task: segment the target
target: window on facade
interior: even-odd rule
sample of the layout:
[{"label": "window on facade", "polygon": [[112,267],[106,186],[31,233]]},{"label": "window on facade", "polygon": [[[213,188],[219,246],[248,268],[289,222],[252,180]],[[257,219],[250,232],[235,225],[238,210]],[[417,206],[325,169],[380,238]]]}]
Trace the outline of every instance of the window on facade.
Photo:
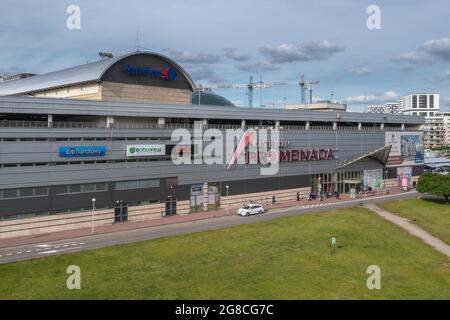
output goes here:
[{"label": "window on facade", "polygon": [[33,188],[22,188],[24,189],[19,189],[19,197],[32,197],[34,195],[34,191]]},{"label": "window on facade", "polygon": [[130,181],[116,182],[115,185],[115,189],[118,190],[128,190],[133,189],[150,188],[159,187],[160,185],[159,179],[153,179],[151,180],[142,180]]},{"label": "window on facade", "polygon": [[8,199],[17,198],[18,196],[18,190],[16,189],[11,189],[7,190],[3,190],[3,199]]},{"label": "window on facade", "polygon": [[47,187],[38,187],[34,188],[34,195],[37,196],[47,196],[49,193],[49,188]]},{"label": "window on facade", "polygon": [[44,196],[48,195],[48,187],[32,187],[32,188],[10,189],[0,191],[0,200],[5,199],[9,199],[24,198],[31,197]]},{"label": "window on facade", "polygon": [[83,185],[82,186],[82,192],[92,192],[96,191],[96,185],[94,184],[85,184]]},{"label": "window on facade", "polygon": [[108,186],[107,183],[97,183],[96,186],[96,191],[107,191]]},{"label": "window on facade", "polygon": [[81,185],[69,185],[68,188],[68,193],[77,193],[82,191],[81,189]]}]

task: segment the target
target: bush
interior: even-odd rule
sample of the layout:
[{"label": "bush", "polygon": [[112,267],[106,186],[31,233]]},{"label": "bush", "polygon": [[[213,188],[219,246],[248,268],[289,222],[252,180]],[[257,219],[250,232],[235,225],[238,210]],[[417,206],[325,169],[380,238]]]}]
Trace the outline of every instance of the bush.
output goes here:
[{"label": "bush", "polygon": [[449,202],[450,192],[450,175],[444,175],[433,173],[425,173],[419,177],[416,190],[422,193],[426,193],[438,196],[444,197],[447,203]]}]

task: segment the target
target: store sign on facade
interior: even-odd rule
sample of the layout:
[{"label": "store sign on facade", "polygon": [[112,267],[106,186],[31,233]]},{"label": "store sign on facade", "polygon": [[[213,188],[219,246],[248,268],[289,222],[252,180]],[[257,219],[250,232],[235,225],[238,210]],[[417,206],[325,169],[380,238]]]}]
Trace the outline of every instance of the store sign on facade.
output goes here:
[{"label": "store sign on facade", "polygon": [[106,147],[104,146],[63,146],[59,148],[59,153],[60,157],[94,157],[105,156],[106,154]]},{"label": "store sign on facade", "polygon": [[127,145],[126,148],[126,156],[129,157],[150,156],[161,156],[165,155],[165,145]]}]

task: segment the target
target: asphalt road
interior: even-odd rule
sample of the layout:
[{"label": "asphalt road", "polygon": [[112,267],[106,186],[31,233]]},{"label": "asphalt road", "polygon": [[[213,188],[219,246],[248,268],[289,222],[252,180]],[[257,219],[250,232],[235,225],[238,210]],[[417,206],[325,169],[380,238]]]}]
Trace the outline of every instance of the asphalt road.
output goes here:
[{"label": "asphalt road", "polygon": [[417,197],[417,192],[414,191],[406,193],[339,202],[322,204],[316,202],[310,205],[286,208],[272,209],[261,215],[246,217],[236,216],[238,215],[218,217],[201,220],[138,229],[104,234],[86,236],[84,237],[34,244],[4,248],[0,249],[0,264],[24,260],[40,258],[48,256],[99,248],[121,244],[130,243],[164,237],[223,228],[238,225],[270,220],[279,218],[329,210],[340,208],[351,207],[364,203],[374,203],[394,199]]}]

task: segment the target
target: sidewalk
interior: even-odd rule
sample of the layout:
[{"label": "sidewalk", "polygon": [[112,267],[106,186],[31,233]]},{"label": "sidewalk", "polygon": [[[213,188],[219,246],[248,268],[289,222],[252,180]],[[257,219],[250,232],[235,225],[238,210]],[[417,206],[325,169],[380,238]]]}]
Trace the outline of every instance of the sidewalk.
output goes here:
[{"label": "sidewalk", "polygon": [[364,206],[390,222],[399,226],[408,232],[412,235],[417,237],[440,252],[444,254],[450,259],[450,246],[445,243],[441,240],[418,226],[412,223],[407,219],[403,218],[383,209],[372,203],[366,204]]},{"label": "sidewalk", "polygon": [[[101,234],[117,232],[143,228],[188,222],[219,217],[223,217],[227,215],[227,209],[223,208],[218,210],[164,217],[145,221],[119,223],[106,226],[100,226],[95,228],[95,234]],[[31,236],[18,237],[0,240],[0,248],[16,246],[28,244],[39,243],[76,238],[93,235],[90,228],[63,231],[46,234],[42,234]],[[274,205],[263,203],[267,211],[275,208],[289,208],[298,206],[301,207],[305,205],[318,204],[324,204],[336,202],[344,202],[355,199],[346,194],[341,194],[339,201],[334,197],[321,201],[317,199],[310,201],[306,199],[287,201]],[[230,207],[228,211],[228,215],[235,215],[238,207]],[[390,195],[400,194],[403,193],[399,190],[391,189]],[[372,196],[362,197],[362,199],[378,196],[375,194]]]}]

